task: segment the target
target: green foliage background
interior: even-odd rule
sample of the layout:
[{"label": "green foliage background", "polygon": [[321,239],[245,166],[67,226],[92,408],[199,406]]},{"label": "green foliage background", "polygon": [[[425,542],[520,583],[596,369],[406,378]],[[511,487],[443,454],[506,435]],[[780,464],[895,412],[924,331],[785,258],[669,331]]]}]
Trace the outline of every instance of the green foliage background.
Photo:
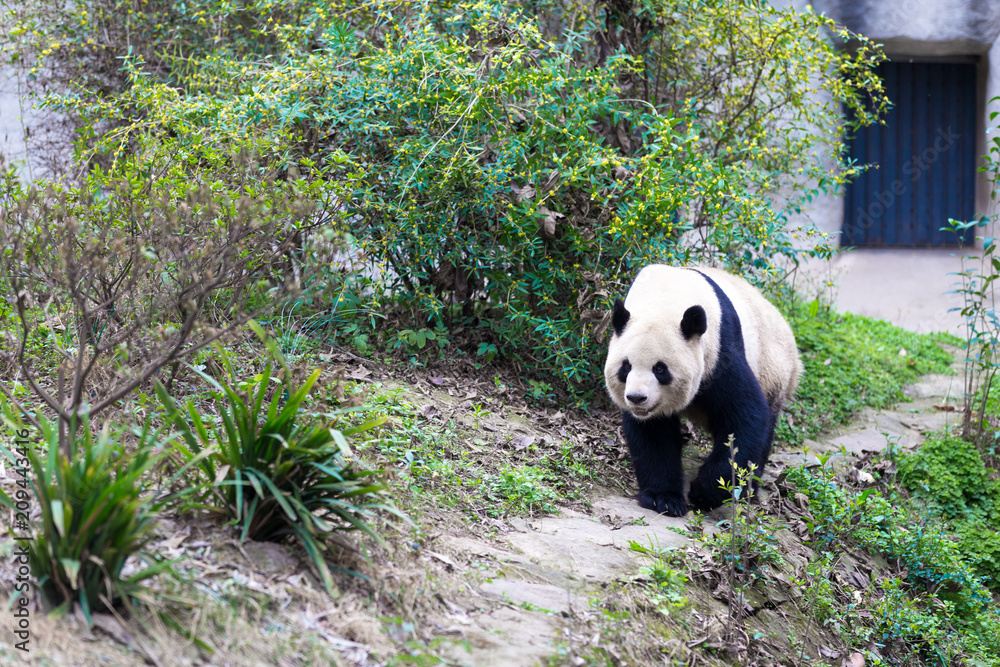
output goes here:
[{"label": "green foliage background", "polygon": [[[127,177],[213,178],[251,189],[255,179],[294,182],[334,218],[325,229],[345,238],[364,279],[357,289],[373,312],[400,314],[415,326],[465,331],[466,350],[493,350],[582,399],[598,388],[609,301],[624,292],[637,267],[653,262],[722,264],[773,288],[800,256],[787,230],[787,216],[819,192],[835,190],[856,167],[841,161],[841,105],[853,107],[865,123],[887,104],[872,68],[881,58],[877,48],[808,10],[778,9],[758,0],[597,2],[374,2],[360,5],[312,0],[246,3],[85,0],[67,10],[51,0],[29,0],[14,12],[18,26],[7,35],[7,52],[31,63],[33,75],[57,91],[51,102],[79,122],[78,158]],[[318,267],[312,288],[342,282],[330,267]],[[338,303],[322,297],[309,305],[334,320]],[[252,156],[258,169],[246,171],[236,156]],[[860,48],[849,52],[835,45],[849,38]],[[304,224],[303,247],[319,226]],[[830,252],[822,242],[811,253]]]}]

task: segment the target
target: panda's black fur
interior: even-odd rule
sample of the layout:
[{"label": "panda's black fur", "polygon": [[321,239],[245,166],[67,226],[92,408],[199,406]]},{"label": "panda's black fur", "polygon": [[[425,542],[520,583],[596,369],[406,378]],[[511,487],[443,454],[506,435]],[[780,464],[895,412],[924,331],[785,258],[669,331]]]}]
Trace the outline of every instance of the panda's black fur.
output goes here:
[{"label": "panda's black fur", "polygon": [[[683,516],[687,510],[681,454],[684,442],[680,415],[698,414],[700,423],[713,435],[713,448],[692,483],[688,499],[692,508],[707,511],[722,505],[730,495],[719,484],[720,478],[729,481],[731,473],[728,440],[731,434],[736,444],[735,463],[745,470],[753,463],[759,476],[769,456],[776,422],[784,401],[794,389],[801,368],[792,338],[793,362],[780,381],[768,380],[779,388],[767,396],[748,360],[744,340],[743,323],[729,295],[704,269],[693,274],[709,284],[718,304],[711,307],[717,319],[718,353],[711,371],[700,377],[697,390],[689,404],[671,406],[663,413],[640,418],[627,409],[622,410],[624,431],[639,485],[639,505],[672,516]],[[704,306],[695,304],[685,308],[681,319],[663,323],[667,327],[676,326],[680,335],[675,344],[697,346],[710,325]],[[622,337],[634,317],[619,300],[613,311],[612,324],[617,338]],[[754,289],[741,287],[744,308],[774,309]],[[664,367],[653,371],[657,383],[666,389],[674,380],[669,359],[655,364]],[[765,337],[755,338],[759,346],[771,346],[767,353],[787,353],[789,330],[776,344]],[[624,385],[632,370],[629,360],[624,358],[614,378],[608,378],[610,392],[615,379]],[[633,399],[646,397],[629,395],[619,398],[630,406]],[[775,310],[760,317],[775,323]],[[667,276],[679,275],[689,283],[693,276],[663,272]],[[609,352],[609,366],[613,371],[614,361]],[[756,303],[756,297],[767,306]],[[787,324],[777,315],[786,329]]]}]

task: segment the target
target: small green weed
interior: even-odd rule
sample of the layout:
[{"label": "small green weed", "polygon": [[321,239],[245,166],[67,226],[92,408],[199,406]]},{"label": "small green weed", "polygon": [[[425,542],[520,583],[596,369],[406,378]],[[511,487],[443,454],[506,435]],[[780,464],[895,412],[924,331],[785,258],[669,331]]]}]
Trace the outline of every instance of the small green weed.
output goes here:
[{"label": "small green weed", "polygon": [[413,622],[394,617],[386,623],[386,632],[397,642],[397,651],[386,664],[392,667],[399,665],[411,665],[422,666],[431,665],[454,664],[436,655],[444,646],[451,645],[462,647],[469,651],[471,647],[467,641],[442,637],[426,640]]},{"label": "small green weed", "polygon": [[392,348],[397,349],[405,345],[411,349],[424,350],[429,342],[436,343],[439,350],[448,346],[447,330],[442,326],[438,326],[433,330],[422,328],[418,330],[413,330],[405,329],[397,332],[394,337]]},{"label": "small green weed", "polygon": [[730,435],[727,445],[730,449],[731,472],[729,480],[719,479],[719,486],[730,495],[725,505],[732,513],[730,518],[717,524],[723,529],[706,540],[707,546],[717,560],[726,564],[729,612],[727,630],[728,640],[732,641],[734,637],[734,623],[742,621],[748,590],[759,580],[769,579],[772,568],[780,566],[783,562],[777,539],[774,517],[755,511],[750,502],[754,489],[756,465],[750,462],[748,469],[734,463],[738,449],[734,445],[734,437]]},{"label": "small green weed", "polygon": [[495,344],[483,342],[479,346],[477,350],[477,356],[483,358],[484,363],[490,363],[498,354],[498,349]]},{"label": "small green weed", "polygon": [[555,398],[555,393],[550,383],[528,379],[530,388],[528,392],[528,396],[533,399],[542,402],[552,402]]},{"label": "small green weed", "polygon": [[731,567],[731,577],[755,579],[766,578],[770,569],[781,565],[783,561],[776,534],[775,517],[754,510],[749,491],[756,466],[751,463],[749,470],[733,465],[732,479],[721,485],[731,495],[725,505],[732,510],[732,517],[719,523],[724,529],[708,539],[708,546],[720,561],[725,562]]},{"label": "small green weed", "polygon": [[497,474],[488,476],[484,481],[489,497],[500,503],[499,507],[490,505],[486,513],[493,516],[500,516],[504,514],[531,515],[554,512],[558,495],[551,483],[551,472],[535,465],[513,466],[504,464]]},{"label": "small green weed", "polygon": [[797,582],[804,591],[805,603],[809,611],[809,616],[825,626],[829,626],[839,633],[843,630],[840,621],[841,611],[829,577],[835,563],[835,558],[830,553],[826,552],[820,554],[817,559],[807,564],[805,579]]},{"label": "small green weed", "polygon": [[649,558],[649,564],[639,568],[639,579],[647,582],[650,587],[650,598],[657,610],[664,615],[669,615],[671,609],[679,608],[686,605],[685,587],[689,581],[683,557],[674,550],[653,545],[647,547],[630,540],[628,548]]}]

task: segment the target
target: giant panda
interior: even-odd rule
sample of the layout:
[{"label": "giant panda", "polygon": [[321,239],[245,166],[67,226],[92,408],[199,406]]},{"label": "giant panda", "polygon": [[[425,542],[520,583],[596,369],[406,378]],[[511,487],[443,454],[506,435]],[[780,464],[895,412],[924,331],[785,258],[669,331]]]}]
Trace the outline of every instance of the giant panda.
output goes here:
[{"label": "giant panda", "polygon": [[731,480],[730,452],[726,443],[731,433],[734,437],[736,465],[746,470],[754,462],[759,476],[769,456],[776,421],[784,403],[793,396],[802,370],[794,335],[779,311],[745,280],[718,269],[648,265],[638,273],[624,301],[616,300],[611,316],[612,332],[605,368],[606,389],[622,413],[624,431],[638,483],[640,506],[673,516],[684,516],[687,512],[681,456],[682,445],[681,416],[712,433],[714,446],[691,485],[688,501],[691,507],[705,512],[722,505],[730,495],[719,486],[719,479]]}]

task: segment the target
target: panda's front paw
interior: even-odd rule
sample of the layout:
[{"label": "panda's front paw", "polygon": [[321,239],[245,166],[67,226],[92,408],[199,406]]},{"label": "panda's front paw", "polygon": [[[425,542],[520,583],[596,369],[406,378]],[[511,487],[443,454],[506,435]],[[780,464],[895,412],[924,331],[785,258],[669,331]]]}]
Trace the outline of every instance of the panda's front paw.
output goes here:
[{"label": "panda's front paw", "polygon": [[695,509],[706,513],[724,504],[730,495],[726,490],[720,487],[717,480],[711,481],[703,478],[699,476],[693,480],[691,486],[688,497],[691,506]]},{"label": "panda's front paw", "polygon": [[680,517],[685,516],[688,510],[682,494],[661,494],[652,492],[648,490],[641,490],[638,496],[638,500],[641,507],[655,511],[661,514],[665,513],[669,516],[674,517]]}]

